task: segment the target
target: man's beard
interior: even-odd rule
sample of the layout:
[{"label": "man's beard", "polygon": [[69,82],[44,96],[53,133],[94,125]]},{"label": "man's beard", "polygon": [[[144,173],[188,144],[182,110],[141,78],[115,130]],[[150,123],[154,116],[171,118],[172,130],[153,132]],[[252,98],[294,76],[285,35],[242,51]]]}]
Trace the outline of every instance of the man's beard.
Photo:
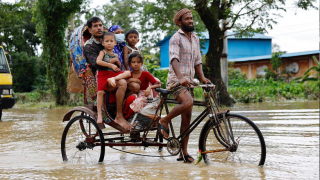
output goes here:
[{"label": "man's beard", "polygon": [[182,30],[187,31],[185,32],[190,32],[194,31],[194,26],[192,25],[191,27],[184,24],[185,23],[180,23],[182,24]]},{"label": "man's beard", "polygon": [[93,35],[94,38],[102,38],[102,34],[101,36],[97,36]]}]

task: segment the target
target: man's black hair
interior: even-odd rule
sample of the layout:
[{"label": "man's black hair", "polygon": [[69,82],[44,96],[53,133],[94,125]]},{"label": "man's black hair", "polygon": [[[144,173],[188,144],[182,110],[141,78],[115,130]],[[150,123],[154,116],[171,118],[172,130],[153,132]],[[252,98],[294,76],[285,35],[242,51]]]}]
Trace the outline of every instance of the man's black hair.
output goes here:
[{"label": "man's black hair", "polygon": [[131,29],[127,31],[125,35],[125,39],[126,38],[130,35],[128,34],[137,34],[139,38],[139,34],[136,30],[132,29]]},{"label": "man's black hair", "polygon": [[128,58],[128,60],[129,66],[131,62],[134,57],[138,57],[141,61],[143,64],[143,58],[140,54],[135,52],[136,53],[132,53]]},{"label": "man's black hair", "polygon": [[87,20],[87,24],[88,28],[92,28],[92,24],[100,21],[102,22],[102,21],[99,17],[93,16],[95,17],[92,17]]},{"label": "man's black hair", "polygon": [[102,36],[102,41],[104,41],[106,35],[107,36],[113,36],[115,41],[115,38],[116,40],[114,33],[108,32],[104,32]]}]

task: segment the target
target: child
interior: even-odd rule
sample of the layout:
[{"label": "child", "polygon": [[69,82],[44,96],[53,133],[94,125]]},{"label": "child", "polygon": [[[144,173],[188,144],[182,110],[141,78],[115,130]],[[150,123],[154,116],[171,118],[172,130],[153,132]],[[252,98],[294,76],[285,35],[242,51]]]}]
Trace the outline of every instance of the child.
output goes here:
[{"label": "child", "polygon": [[[96,74],[97,80],[97,104],[98,118],[97,122],[98,124],[102,123],[102,108],[104,91],[108,89],[108,82],[109,84],[109,88],[113,88],[116,87],[116,81],[130,77],[130,71],[120,71],[119,67],[121,67],[121,65],[118,59],[117,54],[113,53],[113,49],[117,42],[115,40],[115,36],[114,34],[109,32],[105,32],[102,37],[102,44],[104,48],[104,50],[100,51],[99,55],[97,58],[97,63],[98,65],[108,67],[108,69],[106,70],[98,70]],[[121,126],[127,129],[128,129],[132,128],[128,125],[129,123],[124,120],[117,122],[117,119],[122,119],[123,117],[122,110],[120,114],[117,113],[117,117],[115,119],[116,123],[117,123]]]},{"label": "child", "polygon": [[[125,39],[128,44],[128,45],[123,48],[123,56],[125,68],[128,70],[133,70],[129,67],[128,58],[132,53],[140,53],[138,48],[134,46],[139,42],[139,34],[136,30],[132,29],[128,31],[127,31],[125,35]],[[147,71],[146,67],[143,65],[141,67],[143,71]]]},{"label": "child", "polygon": [[[142,71],[141,68],[143,65],[143,59],[141,55],[137,53],[132,53],[129,57],[128,61],[130,65],[131,69],[132,67],[131,75],[127,82],[128,85],[133,82],[140,84],[140,90],[139,95],[141,96],[142,94],[142,100],[149,96],[151,94],[151,90],[156,88],[160,88],[161,87],[161,83],[156,79],[148,72],[146,71]],[[127,99],[125,103],[123,112],[125,116],[126,119],[130,118],[133,114],[132,107],[130,110],[129,106],[136,98],[137,95],[132,95],[127,98]],[[141,108],[140,104],[139,107],[138,107],[133,108],[137,110],[134,111],[136,112]],[[151,84],[151,86],[148,85]]]}]

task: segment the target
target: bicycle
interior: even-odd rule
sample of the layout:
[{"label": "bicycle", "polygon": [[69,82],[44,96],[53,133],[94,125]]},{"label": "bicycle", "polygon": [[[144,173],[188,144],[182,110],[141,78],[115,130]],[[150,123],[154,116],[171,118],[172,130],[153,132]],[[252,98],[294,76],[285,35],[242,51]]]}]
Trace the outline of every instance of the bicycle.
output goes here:
[{"label": "bicycle", "polygon": [[[178,155],[181,150],[181,141],[194,131],[204,119],[208,117],[200,132],[198,145],[204,160],[206,163],[215,162],[230,163],[253,164],[260,166],[264,165],[266,157],[266,145],[262,134],[257,126],[250,120],[243,116],[235,114],[231,114],[229,110],[221,111],[217,103],[214,91],[215,86],[211,84],[195,86],[203,88],[205,101],[200,101],[194,100],[194,106],[200,106],[205,107],[204,111],[193,120],[188,128],[178,136],[175,135],[174,129],[171,121],[169,125],[171,135],[169,141],[163,143],[163,139],[160,135],[156,123],[164,113],[169,113],[169,109],[168,104],[176,104],[179,102],[167,96],[172,92],[170,90],[158,88],[156,90],[160,95],[160,103],[156,111],[159,117],[153,119],[152,123],[146,128],[142,130],[131,132],[123,129],[113,122],[114,114],[112,113],[115,108],[115,104],[105,103],[104,108],[106,116],[104,123],[108,125],[112,130],[104,133],[98,126],[96,122],[96,114],[92,108],[84,107],[76,107],[69,111],[64,117],[63,121],[69,121],[64,130],[61,143],[61,151],[63,160],[75,163],[93,164],[103,162],[105,154],[105,146],[124,152],[144,156],[165,157]],[[132,151],[131,147],[140,147],[141,154],[136,151]],[[70,119],[74,112],[80,112],[81,114]],[[163,147],[167,147],[168,155],[163,154]],[[161,153],[157,155],[144,154],[144,152]],[[122,147],[122,149],[116,148],[114,147]],[[142,136],[139,135],[142,131]]]}]

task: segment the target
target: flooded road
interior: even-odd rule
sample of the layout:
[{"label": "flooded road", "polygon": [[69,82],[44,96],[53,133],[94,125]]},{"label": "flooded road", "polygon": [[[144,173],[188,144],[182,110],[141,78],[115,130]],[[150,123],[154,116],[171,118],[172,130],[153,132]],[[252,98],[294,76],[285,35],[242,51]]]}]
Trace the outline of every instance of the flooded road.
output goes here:
[{"label": "flooded road", "polygon": [[[311,102],[275,102],[251,104],[237,104],[231,109],[232,113],[240,114],[254,121],[263,134],[266,142],[267,150],[266,164],[262,167],[254,166],[245,166],[233,164],[222,164],[214,163],[207,165],[202,161],[199,165],[187,164],[176,161],[176,157],[161,158],[137,156],[120,152],[107,147],[103,164],[89,165],[72,165],[62,161],[60,147],[62,132],[67,123],[62,122],[62,117],[70,109],[56,109],[30,110],[17,107],[9,110],[3,110],[3,117],[0,123],[0,179],[319,179],[319,101]],[[198,141],[201,125],[190,136],[188,151],[195,159],[198,151]],[[194,118],[202,111],[196,107],[193,114]],[[180,122],[178,117],[174,122],[177,127]]]}]

